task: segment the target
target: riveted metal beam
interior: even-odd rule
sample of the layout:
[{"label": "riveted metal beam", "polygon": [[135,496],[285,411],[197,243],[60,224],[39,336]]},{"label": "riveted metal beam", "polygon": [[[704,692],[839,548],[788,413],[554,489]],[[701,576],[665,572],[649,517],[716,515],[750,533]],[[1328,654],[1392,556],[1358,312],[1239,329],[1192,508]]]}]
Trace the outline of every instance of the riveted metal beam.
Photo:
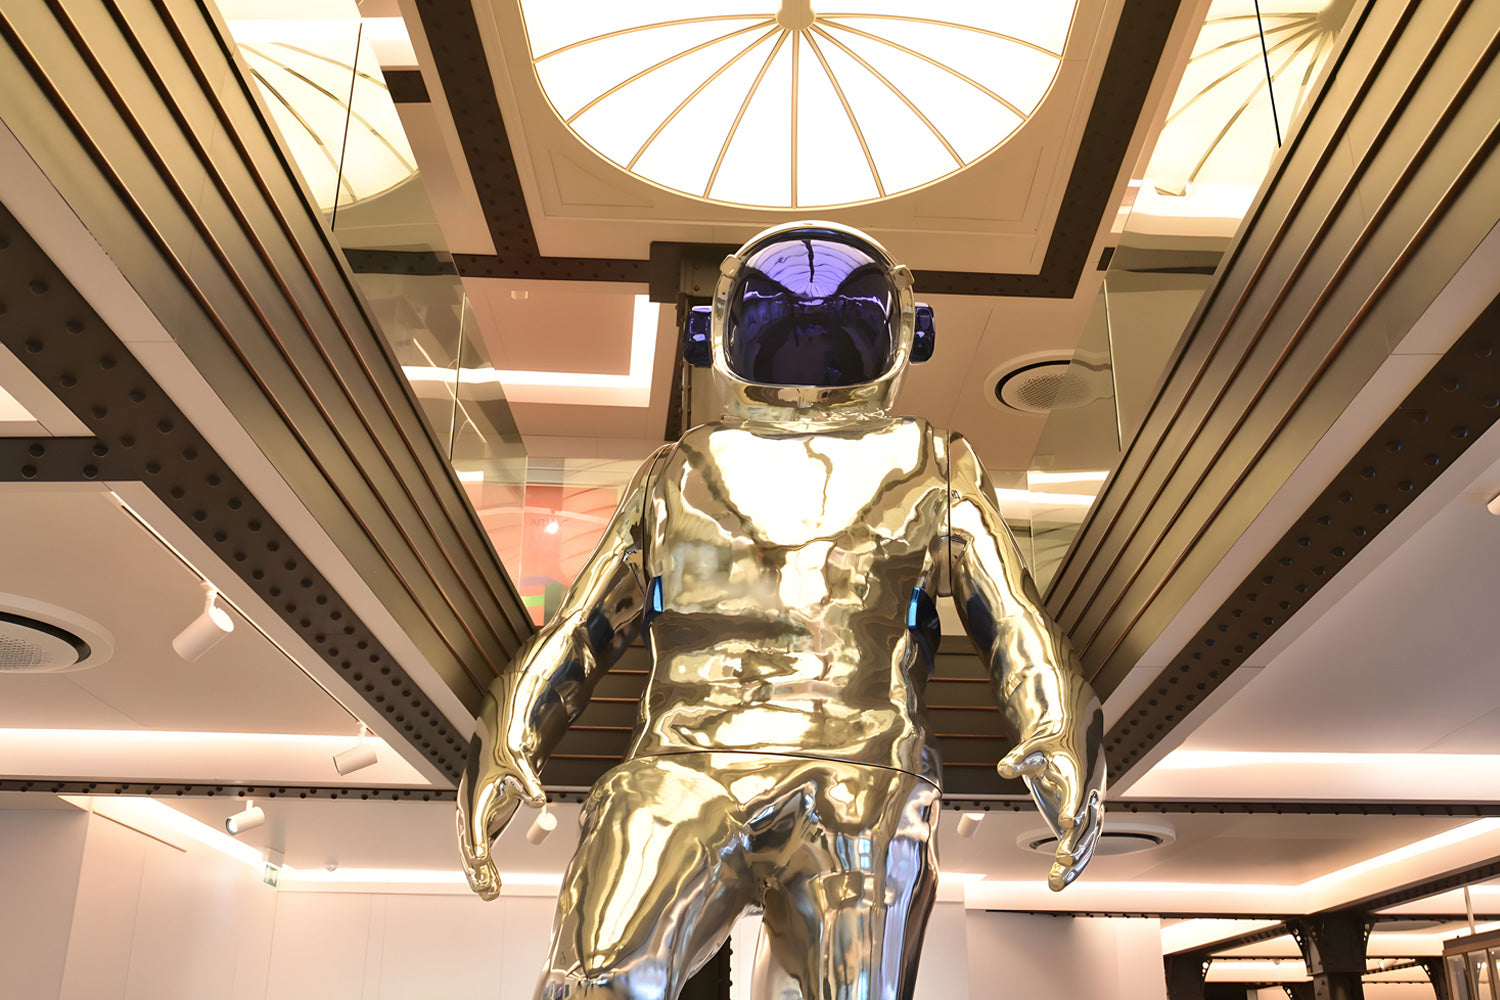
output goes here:
[{"label": "riveted metal beam", "polygon": [[0,342],[23,360],[44,385],[97,434],[96,438],[6,439],[0,442],[0,482],[141,481],[229,566],[423,756],[456,781],[463,764],[465,740],[285,532],[4,206],[0,206]]},{"label": "riveted metal beam", "polygon": [[[373,325],[346,263],[282,153],[258,101],[206,6],[185,0],[130,4],[109,0],[36,5],[26,14],[0,10],[0,88],[6,95],[6,124],[116,265],[162,327],[332,544],[410,642],[469,710],[476,707],[489,681],[531,630],[528,618],[385,341]],[[7,264],[10,346],[94,430],[111,458],[135,463],[135,474],[185,519],[384,714],[425,733],[415,743],[455,779],[462,755],[439,712],[351,612],[208,443],[169,395],[180,387],[154,382],[57,270],[36,262],[16,271]],[[15,218],[4,223],[19,246]]]},{"label": "riveted metal beam", "polygon": [[[654,300],[670,302],[677,292],[678,262],[683,253],[706,253],[715,266],[733,248],[716,245],[653,243],[650,260],[600,259],[543,256],[539,252],[512,150],[489,73],[489,62],[471,4],[439,0],[418,0],[416,5],[495,247],[493,255],[456,254],[454,259],[461,275],[476,277],[515,277],[605,281],[652,282]],[[1115,209],[1110,200],[1171,31],[1182,7],[1178,0],[1134,0],[1123,7],[1038,274],[918,270],[916,284],[925,293],[1052,297],[1072,297],[1106,215]]]},{"label": "riveted metal beam", "polygon": [[[1500,183],[1499,131],[1487,109],[1500,91],[1500,26],[1483,4],[1374,0],[1357,6],[1320,91],[1273,167],[1273,172],[1170,364],[1161,392],[1077,537],[1048,596],[1048,604],[1069,631],[1100,693],[1107,696],[1194,596],[1268,502],[1495,225],[1493,192]],[[1492,306],[1367,445],[1116,723],[1107,740],[1111,774],[1121,778],[1494,421],[1500,402]]]}]

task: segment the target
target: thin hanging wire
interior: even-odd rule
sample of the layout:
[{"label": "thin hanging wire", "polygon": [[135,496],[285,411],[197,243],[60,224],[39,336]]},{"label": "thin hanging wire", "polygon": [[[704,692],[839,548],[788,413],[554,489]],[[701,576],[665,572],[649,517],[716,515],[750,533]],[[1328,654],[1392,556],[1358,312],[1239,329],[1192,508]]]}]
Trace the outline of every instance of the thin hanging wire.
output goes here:
[{"label": "thin hanging wire", "polygon": [[351,79],[349,96],[339,157],[338,157],[334,204],[330,221],[330,228],[335,229],[339,204],[338,191],[342,181],[342,170],[347,150],[347,142],[352,117],[355,88],[358,78],[358,64],[363,25],[361,20],[357,28],[353,59],[351,63]]},{"label": "thin hanging wire", "polygon": [[1259,5],[1259,0],[1254,0],[1257,28],[1263,54],[1263,61],[1265,69],[1268,91],[1278,147],[1282,144],[1282,138],[1277,111],[1273,77],[1270,66],[1264,26]]}]

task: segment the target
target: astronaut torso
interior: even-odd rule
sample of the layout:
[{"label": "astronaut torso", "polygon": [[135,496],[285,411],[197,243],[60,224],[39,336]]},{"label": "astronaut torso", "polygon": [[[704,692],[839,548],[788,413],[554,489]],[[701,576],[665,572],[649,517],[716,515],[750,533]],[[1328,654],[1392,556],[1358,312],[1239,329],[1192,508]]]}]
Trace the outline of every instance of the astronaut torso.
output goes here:
[{"label": "astronaut torso", "polygon": [[790,754],[874,764],[936,776],[920,695],[929,665],[919,651],[918,603],[929,627],[948,510],[942,437],[922,420],[906,418],[821,426],[759,425],[748,421],[707,425],[690,430],[655,468],[649,493],[643,573],[648,582],[645,639],[654,659],[632,756],[707,750]]}]

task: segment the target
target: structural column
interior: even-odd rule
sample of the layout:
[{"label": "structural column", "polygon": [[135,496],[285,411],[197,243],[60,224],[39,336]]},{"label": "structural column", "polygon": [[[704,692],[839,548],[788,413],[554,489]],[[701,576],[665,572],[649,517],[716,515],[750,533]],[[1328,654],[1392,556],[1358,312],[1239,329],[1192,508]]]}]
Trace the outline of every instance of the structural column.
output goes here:
[{"label": "structural column", "polygon": [[1314,1000],[1363,1000],[1362,978],[1367,969],[1366,946],[1372,925],[1367,914],[1353,911],[1338,911],[1311,915],[1289,923],[1312,978]]},{"label": "structural column", "polygon": [[1417,957],[1416,962],[1424,969],[1432,984],[1436,1000],[1449,1000],[1448,984],[1443,957]]},{"label": "structural column", "polygon": [[1168,1000],[1205,1000],[1205,977],[1212,956],[1206,951],[1199,950],[1166,955],[1163,959]]}]

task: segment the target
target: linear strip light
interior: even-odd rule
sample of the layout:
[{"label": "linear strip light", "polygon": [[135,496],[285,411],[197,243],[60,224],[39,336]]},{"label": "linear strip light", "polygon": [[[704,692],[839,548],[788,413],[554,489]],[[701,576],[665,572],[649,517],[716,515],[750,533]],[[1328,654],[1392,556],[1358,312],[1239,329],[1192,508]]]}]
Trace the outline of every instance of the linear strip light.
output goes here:
[{"label": "linear strip light", "polygon": [[[1117,882],[1083,881],[1074,886],[1075,899],[1097,895],[1124,894],[1135,896],[1150,894],[1195,896],[1211,894],[1231,894],[1237,897],[1255,897],[1257,908],[1271,906],[1288,913],[1308,912],[1326,905],[1319,894],[1380,868],[1441,850],[1500,829],[1500,818],[1489,817],[1471,822],[1434,836],[1425,838],[1298,884],[1278,884],[1142,881]],[[1000,882],[986,881],[978,888],[984,893],[986,906],[1010,893],[1022,899],[1034,896],[1038,886],[1032,882],[1014,881]]]},{"label": "linear strip light", "polygon": [[1247,766],[1302,766],[1355,765],[1380,770],[1399,765],[1421,765],[1443,770],[1494,764],[1494,755],[1470,754],[1311,752],[1196,750],[1177,749],[1165,756],[1152,770],[1195,770]]},{"label": "linear strip light", "polygon": [[[181,777],[190,783],[222,782],[229,774],[261,784],[269,773],[299,783],[329,780],[335,772],[329,758],[350,747],[352,735],[159,731],[155,730],[32,729],[0,728],[0,774],[24,774],[66,778],[82,773],[107,775],[99,783],[148,781],[166,765],[176,770],[184,762],[191,762],[191,770]],[[363,743],[381,759],[380,770],[367,782],[372,785],[426,785],[426,779],[376,735],[367,735]],[[103,772],[99,761],[107,761],[111,771]]]},{"label": "linear strip light", "polygon": [[998,500],[1003,503],[1028,503],[1036,505],[1090,507],[1097,498],[1091,495],[1038,492],[1018,489],[1005,489],[997,488],[995,492]]},{"label": "linear strip light", "polygon": [[87,796],[59,795],[60,799],[87,812],[91,812],[174,846],[184,837],[249,866],[256,871],[262,871],[267,859],[261,850],[235,839],[224,831],[205,824],[154,798],[134,796]]},{"label": "linear strip light", "polygon": [[[562,403],[642,407],[649,406],[653,363],[662,308],[644,295],[636,295],[634,299],[629,374],[542,371],[486,368],[461,368],[456,371],[458,384],[472,386],[495,384],[503,386],[507,400],[513,403]],[[403,366],[403,373],[411,383],[433,382],[451,384],[455,377],[454,369],[431,366]]]},{"label": "linear strip light", "polygon": [[1084,482],[1103,483],[1109,476],[1109,471],[1048,472],[1029,470],[1025,473],[1028,484],[1086,483]]}]

